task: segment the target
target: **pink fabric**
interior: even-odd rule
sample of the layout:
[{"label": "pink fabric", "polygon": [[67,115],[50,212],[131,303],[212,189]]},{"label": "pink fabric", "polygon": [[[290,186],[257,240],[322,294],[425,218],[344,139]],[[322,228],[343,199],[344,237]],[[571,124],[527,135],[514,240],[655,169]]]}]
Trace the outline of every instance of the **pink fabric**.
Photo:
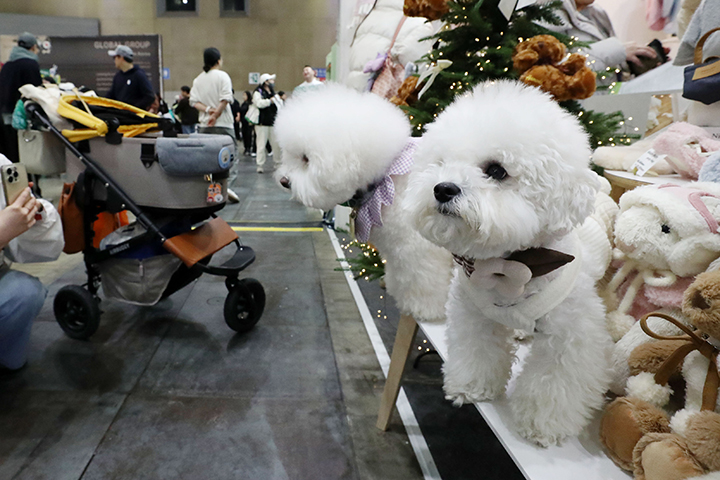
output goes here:
[{"label": "pink fabric", "polygon": [[667,155],[666,160],[678,174],[687,178],[697,180],[700,170],[708,157],[697,153],[697,146],[692,144],[699,144],[703,152],[714,152],[720,150],[720,141],[715,140],[703,129],[685,122],[679,122],[673,124],[653,142],[653,148],[657,153]]},{"label": "pink fabric", "polygon": [[[638,320],[646,314],[664,308],[682,308],[683,294],[693,281],[695,277],[679,277],[673,286],[667,287],[655,287],[643,285],[636,296],[630,309],[627,313],[635,319]],[[635,277],[637,273],[628,276],[618,289],[617,293],[620,300],[623,298],[630,284]]]},{"label": "pink fabric", "polygon": [[665,26],[667,19],[663,15],[663,0],[646,0],[646,22],[649,28],[656,31],[662,30]]},{"label": "pink fabric", "polygon": [[709,197],[718,198],[715,195],[697,190],[682,187],[675,184],[663,184],[658,187],[658,189],[665,189],[673,194],[680,199],[688,203],[691,207],[697,211],[706,222],[711,233],[718,233],[720,226],[717,221],[709,211],[707,207],[701,200],[702,197]]}]

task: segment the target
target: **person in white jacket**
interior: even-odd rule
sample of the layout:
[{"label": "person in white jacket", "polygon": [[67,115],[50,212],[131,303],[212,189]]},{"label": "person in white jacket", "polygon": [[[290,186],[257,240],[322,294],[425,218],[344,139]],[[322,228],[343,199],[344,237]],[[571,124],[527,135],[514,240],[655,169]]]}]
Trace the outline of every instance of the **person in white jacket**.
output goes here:
[{"label": "person in white jacket", "polygon": [[581,53],[587,54],[589,67],[596,72],[600,72],[612,67],[624,68],[630,62],[642,67],[641,57],[655,58],[657,54],[652,48],[639,45],[634,42],[622,42],[617,38],[611,22],[605,10],[593,4],[595,0],[562,0],[562,7],[555,12],[561,21],[561,25],[542,24],[549,30],[575,37],[580,41],[590,43],[590,47],[581,49]]},{"label": "person in white jacket", "polygon": [[276,141],[273,127],[278,108],[278,102],[279,98],[274,90],[274,82],[277,75],[264,73],[260,77],[260,82],[258,88],[254,91],[252,100],[254,105],[259,109],[259,116],[258,123],[255,127],[257,156],[256,155],[257,173],[263,173],[266,160],[266,145],[269,140],[272,150],[275,164],[279,166],[281,159],[281,153]]}]

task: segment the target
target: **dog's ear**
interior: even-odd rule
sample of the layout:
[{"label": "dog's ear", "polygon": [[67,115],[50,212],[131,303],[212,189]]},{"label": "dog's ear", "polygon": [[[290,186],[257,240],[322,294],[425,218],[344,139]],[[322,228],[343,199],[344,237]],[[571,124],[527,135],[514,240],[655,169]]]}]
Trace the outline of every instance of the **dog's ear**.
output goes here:
[{"label": "dog's ear", "polygon": [[600,187],[600,183],[596,174],[588,168],[570,168],[566,175],[559,175],[557,188],[552,191],[552,198],[546,205],[548,216],[547,229],[553,233],[563,233],[568,232],[583,222],[594,211],[595,197]]}]

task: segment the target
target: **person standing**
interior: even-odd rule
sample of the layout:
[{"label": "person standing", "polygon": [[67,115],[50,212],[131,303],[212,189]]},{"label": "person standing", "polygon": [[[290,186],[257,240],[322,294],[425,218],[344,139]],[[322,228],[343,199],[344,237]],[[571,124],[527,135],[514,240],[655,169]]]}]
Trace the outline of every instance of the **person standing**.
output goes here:
[{"label": "person standing", "polygon": [[181,97],[174,109],[174,113],[180,118],[182,133],[187,134],[195,133],[198,122],[199,112],[197,109],[190,105],[190,87],[186,85],[181,87]]},{"label": "person standing", "polygon": [[259,110],[259,118],[258,123],[255,127],[257,147],[256,168],[257,173],[263,173],[266,160],[266,146],[269,140],[274,156],[274,160],[276,164],[280,164],[280,148],[278,147],[275,139],[273,126],[278,109],[275,98],[274,85],[276,75],[264,73],[260,77],[260,83],[253,95],[253,103]]},{"label": "person standing", "polygon": [[240,106],[240,117],[242,136],[244,147],[244,155],[249,156],[252,154],[253,148],[253,142],[255,133],[253,127],[245,117],[252,102],[252,97],[250,91],[243,91],[243,102]]},{"label": "person standing", "polygon": [[[236,145],[231,106],[234,99],[232,91],[232,83],[229,75],[221,70],[222,64],[221,54],[218,49],[211,47],[204,50],[203,57],[204,64],[203,71],[194,79],[192,88],[190,92],[190,104],[199,111],[199,124],[198,133],[229,135]],[[230,171],[228,182],[228,199],[235,204],[240,200],[231,187],[237,176],[237,146],[235,152],[235,159]]]},{"label": "person standing", "polygon": [[297,86],[293,91],[293,95],[296,95],[315,90],[322,88],[324,85],[324,83],[319,81],[316,77],[314,69],[308,65],[303,66],[303,74],[304,82]]},{"label": "person standing", "polygon": [[40,86],[42,82],[38,60],[39,49],[36,38],[32,34],[25,32],[18,37],[17,44],[11,51],[9,60],[0,70],[0,111],[2,115],[2,121],[0,127],[0,152],[14,163],[19,162],[18,140],[17,133],[11,126],[13,112],[16,104],[21,96],[19,90],[23,85],[30,84],[34,86]]},{"label": "person standing", "polygon": [[241,140],[240,115],[241,106],[238,100],[234,96],[235,92],[233,88],[233,101],[231,107],[232,112],[233,116],[233,122],[235,137],[238,142]]},{"label": "person standing", "polygon": [[114,58],[115,65],[118,70],[114,77],[111,88],[106,95],[107,98],[125,103],[141,109],[146,110],[152,105],[156,98],[154,90],[143,69],[134,65],[134,52],[130,47],[123,45],[119,45],[113,50],[108,51],[108,54]]}]

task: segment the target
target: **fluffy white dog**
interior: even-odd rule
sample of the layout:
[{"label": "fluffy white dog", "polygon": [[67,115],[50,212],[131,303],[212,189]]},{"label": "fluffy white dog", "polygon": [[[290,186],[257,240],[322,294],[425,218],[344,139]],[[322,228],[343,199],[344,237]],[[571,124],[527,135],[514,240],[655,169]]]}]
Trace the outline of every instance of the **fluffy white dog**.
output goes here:
[{"label": "fluffy white dog", "polygon": [[510,377],[515,351],[513,329],[535,332],[532,347],[509,402],[520,434],[545,447],[580,432],[603,402],[609,381],[610,338],[605,328],[605,311],[588,271],[598,271],[597,265],[588,265],[584,249],[574,230],[592,211],[599,182],[588,166],[590,155],[587,137],[578,122],[546,95],[511,81],[482,84],[447,108],[429,128],[418,151],[403,204],[422,236],[451,251],[460,265],[455,270],[447,306],[447,337],[449,352],[444,368],[444,387],[447,398],[458,404],[494,399],[503,394]]},{"label": "fluffy white dog", "polygon": [[323,89],[291,99],[276,117],[275,132],[283,154],[283,161],[274,176],[285,187],[291,189],[293,198],[308,206],[325,210],[352,199],[357,206],[356,233],[359,240],[372,242],[385,260],[385,279],[388,291],[395,299],[402,313],[409,314],[419,321],[443,321],[452,268],[452,259],[449,253],[424,239],[411,225],[399,206],[406,189],[407,174],[412,167],[412,157],[418,141],[410,138],[411,127],[404,114],[395,106],[373,94],[363,94],[339,85],[328,85]]}]

